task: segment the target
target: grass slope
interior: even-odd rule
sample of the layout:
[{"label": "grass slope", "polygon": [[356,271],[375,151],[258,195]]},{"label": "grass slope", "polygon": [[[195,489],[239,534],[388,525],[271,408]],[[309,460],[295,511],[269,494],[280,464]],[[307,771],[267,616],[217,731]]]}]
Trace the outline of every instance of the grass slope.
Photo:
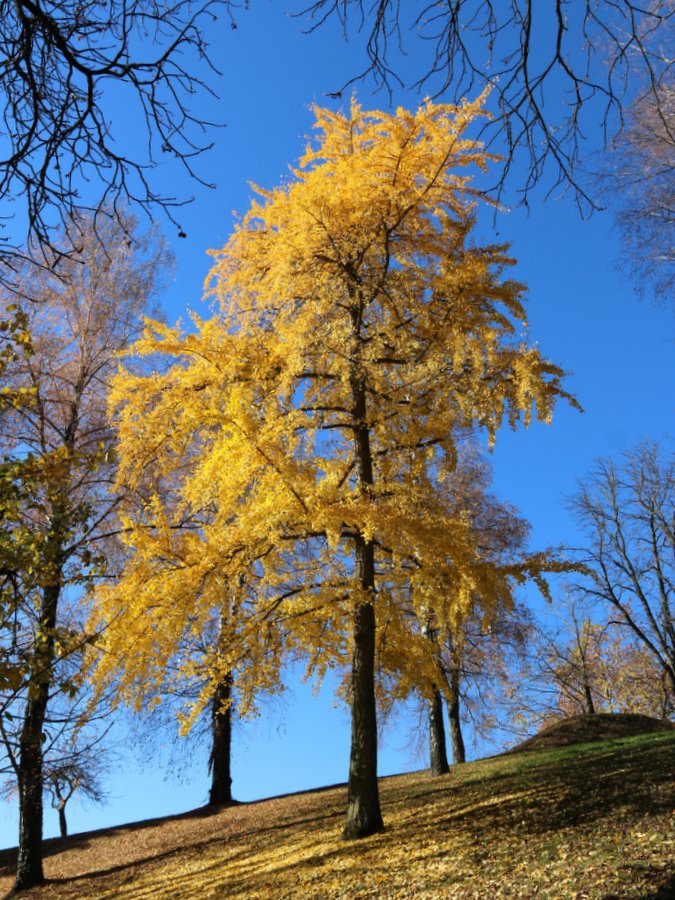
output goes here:
[{"label": "grass slope", "polygon": [[[675,731],[504,756],[464,765],[453,775],[434,779],[423,772],[383,779],[381,790],[386,832],[351,844],[339,841],[347,794],[343,786],[237,806],[212,813],[207,810],[48,842],[46,873],[51,883],[28,896],[48,898],[273,898],[475,898],[604,898],[672,898],[675,885]],[[11,886],[11,852],[0,853],[0,895]]]}]

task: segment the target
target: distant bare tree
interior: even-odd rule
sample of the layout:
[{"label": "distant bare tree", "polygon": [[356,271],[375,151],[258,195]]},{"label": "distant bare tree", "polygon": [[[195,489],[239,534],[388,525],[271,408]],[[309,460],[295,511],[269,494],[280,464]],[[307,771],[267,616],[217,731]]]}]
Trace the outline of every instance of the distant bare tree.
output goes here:
[{"label": "distant bare tree", "polygon": [[[116,753],[108,737],[113,722],[110,694],[100,696],[94,706],[90,693],[78,677],[80,653],[74,653],[60,661],[57,674],[62,690],[54,691],[43,723],[42,772],[44,789],[58,815],[60,835],[65,838],[68,834],[67,807],[73,797],[83,798],[93,803],[103,803],[107,797],[103,780],[115,764]],[[0,710],[0,797],[13,798],[19,791],[22,716],[17,714],[16,704],[3,704]],[[4,706],[13,706],[14,715],[8,716]],[[77,617],[77,605],[70,611]]]},{"label": "distant bare tree", "polygon": [[648,647],[631,630],[618,623],[611,607],[588,594],[564,585],[555,600],[554,609],[532,627],[529,650],[518,672],[512,674],[513,689],[507,706],[514,733],[518,733],[521,727],[540,727],[550,721],[572,716],[612,713],[634,713],[665,719],[675,715],[675,699],[665,671]]},{"label": "distant bare tree", "polygon": [[601,460],[593,474],[581,483],[571,504],[586,534],[587,542],[579,555],[591,574],[578,586],[582,593],[601,602],[613,614],[610,620],[625,629],[649,651],[666,681],[669,696],[675,696],[675,458],[661,452],[655,444],[643,443],[626,454],[621,465],[609,459]]},{"label": "distant bare tree", "polygon": [[601,177],[606,195],[612,198],[623,243],[623,262],[627,271],[632,275],[641,294],[651,290],[658,299],[671,299],[675,289],[675,248],[673,244],[675,220],[675,87],[672,82],[661,88],[657,104],[651,91],[645,92],[628,111],[626,129],[613,141],[613,153],[608,156],[609,170]]}]

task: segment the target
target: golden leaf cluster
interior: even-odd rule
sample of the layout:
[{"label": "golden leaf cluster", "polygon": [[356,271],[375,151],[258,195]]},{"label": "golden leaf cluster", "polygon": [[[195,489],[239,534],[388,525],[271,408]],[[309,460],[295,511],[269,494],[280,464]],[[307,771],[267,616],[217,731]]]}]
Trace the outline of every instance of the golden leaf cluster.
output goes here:
[{"label": "golden leaf cluster", "polygon": [[[509,604],[513,583],[524,571],[500,566],[480,552],[469,513],[447,503],[440,486],[456,465],[456,435],[460,429],[484,429],[492,441],[501,425],[550,419],[555,401],[563,395],[561,370],[517,337],[525,326],[524,286],[503,276],[512,261],[506,244],[475,246],[470,239],[479,192],[471,186],[471,169],[484,170],[489,156],[466,132],[483,111],[482,98],[459,107],[426,102],[417,111],[367,112],[354,102],[345,114],[315,108],[317,135],[283,187],[262,190],[224,248],[215,251],[205,291],[216,307],[211,319],[195,319],[191,333],[150,320],[133,356],[163,363],[154,371],[121,367],[110,399],[119,435],[119,482],[137,491],[124,512],[129,563],[120,581],[96,593],[94,612],[108,652],[100,657],[98,678],[118,677],[123,697],[138,698],[166,677],[168,659],[181,658],[186,675],[212,681],[218,672],[237,671],[239,697],[246,709],[259,691],[274,688],[284,654],[303,653],[314,672],[342,662],[350,645],[349,614],[354,602],[372,602],[390,653],[415,654],[419,645],[401,608],[401,596],[420,614],[433,607],[439,621],[452,628],[469,613],[478,595],[486,606]],[[375,589],[365,592],[355,574],[354,543],[357,538],[375,547]],[[208,686],[192,712],[207,702]]]}]

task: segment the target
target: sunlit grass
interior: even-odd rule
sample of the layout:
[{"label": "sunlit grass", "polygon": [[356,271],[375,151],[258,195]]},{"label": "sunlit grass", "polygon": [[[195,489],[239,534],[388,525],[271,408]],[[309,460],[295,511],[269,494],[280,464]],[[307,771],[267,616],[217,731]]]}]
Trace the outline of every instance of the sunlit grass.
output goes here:
[{"label": "sunlit grass", "polygon": [[666,897],[675,872],[674,782],[675,772],[675,733],[664,733],[490,759],[462,766],[452,775],[435,779],[421,772],[382,780],[381,795],[387,830],[382,834],[350,844],[339,839],[345,807],[345,789],[338,788],[238,806],[212,814],[203,813],[74,839],[48,858],[47,875],[54,880],[34,896],[106,898],[345,898],[551,898]]}]

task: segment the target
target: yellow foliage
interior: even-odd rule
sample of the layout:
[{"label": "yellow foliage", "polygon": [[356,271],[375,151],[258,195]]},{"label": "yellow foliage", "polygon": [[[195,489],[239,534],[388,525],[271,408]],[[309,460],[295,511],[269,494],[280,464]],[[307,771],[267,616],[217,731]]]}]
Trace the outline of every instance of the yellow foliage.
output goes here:
[{"label": "yellow foliage", "polygon": [[[459,107],[426,102],[417,111],[367,112],[354,102],[346,114],[314,109],[319,139],[308,147],[287,185],[262,191],[223,249],[215,250],[205,292],[218,309],[209,320],[195,319],[193,334],[150,321],[133,353],[170,362],[159,373],[140,374],[121,368],[110,398],[119,433],[119,480],[138,489],[139,505],[127,510],[129,565],[120,582],[96,593],[94,619],[108,652],[100,658],[99,678],[113,677],[119,658],[126,660],[119,687],[130,700],[160,683],[169,657],[181,656],[186,673],[213,671],[215,655],[202,652],[198,662],[180,649],[221,622],[217,665],[243,673],[238,691],[250,702],[257,690],[274,685],[281,647],[308,653],[316,671],[344,658],[350,642],[348,623],[354,601],[372,602],[390,645],[405,654],[413,644],[397,599],[404,590],[418,611],[431,608],[450,628],[468,614],[478,593],[488,605],[508,604],[514,576],[481,557],[467,516],[447,508],[437,487],[456,464],[455,436],[459,428],[484,428],[492,440],[503,421],[528,424],[532,415],[549,422],[561,389],[562,370],[514,338],[525,326],[524,286],[502,276],[512,262],[506,245],[474,246],[470,240],[475,204],[482,196],[470,185],[470,168],[485,169],[489,156],[465,131],[482,113],[480,99]],[[357,577],[353,553],[357,540],[375,549],[376,571],[374,586]],[[241,582],[246,596],[232,606],[233,586]]]}]

